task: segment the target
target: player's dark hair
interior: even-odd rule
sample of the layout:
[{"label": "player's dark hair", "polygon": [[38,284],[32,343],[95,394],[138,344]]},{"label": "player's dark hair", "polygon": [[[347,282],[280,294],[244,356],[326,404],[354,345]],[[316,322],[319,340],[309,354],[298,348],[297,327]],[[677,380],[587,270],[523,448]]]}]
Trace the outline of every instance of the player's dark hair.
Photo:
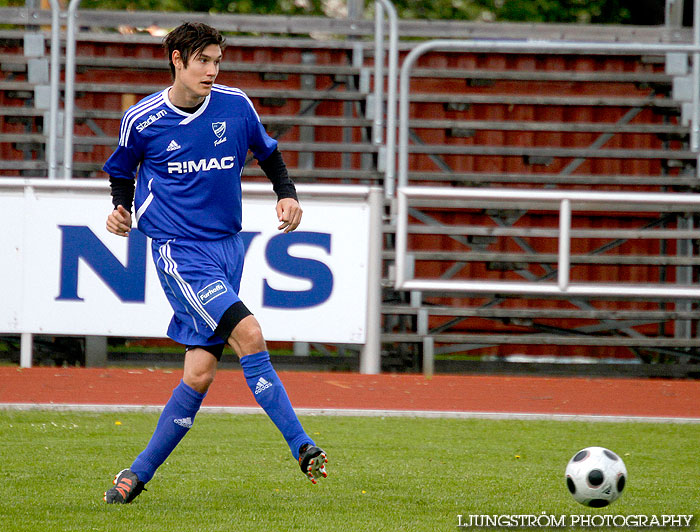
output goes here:
[{"label": "player's dark hair", "polygon": [[163,46],[166,51],[172,77],[175,78],[175,67],[172,61],[172,55],[173,51],[178,50],[185,66],[188,65],[190,58],[196,57],[208,46],[212,44],[218,45],[223,49],[225,45],[225,38],[214,28],[203,23],[193,22],[185,22],[167,34],[163,40]]}]

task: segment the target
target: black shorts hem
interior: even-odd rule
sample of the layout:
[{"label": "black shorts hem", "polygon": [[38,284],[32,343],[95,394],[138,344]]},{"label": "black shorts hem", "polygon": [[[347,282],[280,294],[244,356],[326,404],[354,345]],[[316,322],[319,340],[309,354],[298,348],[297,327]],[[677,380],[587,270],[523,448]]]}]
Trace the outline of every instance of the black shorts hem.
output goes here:
[{"label": "black shorts hem", "polygon": [[214,333],[214,335],[220,338],[225,342],[227,342],[230,335],[235,328],[243,319],[252,314],[250,311],[240,300],[232,305],[224,312]]},{"label": "black shorts hem", "polygon": [[223,343],[220,344],[210,345],[187,345],[185,350],[186,352],[195,348],[202,349],[208,352],[214,356],[220,362],[225,344]]}]

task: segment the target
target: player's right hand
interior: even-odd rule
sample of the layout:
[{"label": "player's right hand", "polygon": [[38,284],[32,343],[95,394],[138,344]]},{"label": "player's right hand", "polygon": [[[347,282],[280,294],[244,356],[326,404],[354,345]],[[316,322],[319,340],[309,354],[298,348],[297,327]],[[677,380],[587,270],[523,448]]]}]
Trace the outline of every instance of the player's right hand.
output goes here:
[{"label": "player's right hand", "polygon": [[130,212],[125,209],[121,204],[107,217],[106,227],[108,231],[119,236],[127,237],[130,231],[132,221]]}]

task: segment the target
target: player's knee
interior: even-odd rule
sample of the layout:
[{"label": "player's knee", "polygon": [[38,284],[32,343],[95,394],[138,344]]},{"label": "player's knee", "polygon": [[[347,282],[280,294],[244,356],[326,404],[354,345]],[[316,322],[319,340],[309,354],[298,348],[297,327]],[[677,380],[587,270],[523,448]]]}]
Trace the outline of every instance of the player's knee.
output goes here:
[{"label": "player's knee", "polygon": [[216,372],[218,356],[216,358],[216,353],[220,354],[223,349],[223,344],[216,346],[187,346],[184,368],[183,381],[189,386],[199,393],[205,393],[213,382]]},{"label": "player's knee", "polygon": [[215,376],[215,371],[205,371],[189,370],[183,377],[183,381],[194,390],[200,393],[206,393],[213,381]]},{"label": "player's knee", "polygon": [[237,324],[231,333],[228,342],[237,354],[240,357],[266,350],[266,346],[260,325],[254,317],[250,315]]}]

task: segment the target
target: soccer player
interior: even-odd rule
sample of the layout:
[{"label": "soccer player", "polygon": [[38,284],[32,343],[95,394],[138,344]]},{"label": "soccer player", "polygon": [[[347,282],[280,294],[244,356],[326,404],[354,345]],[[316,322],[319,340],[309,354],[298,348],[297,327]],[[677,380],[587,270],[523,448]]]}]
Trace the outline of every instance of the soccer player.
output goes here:
[{"label": "soccer player", "polygon": [[164,408],[149,443],[129,467],[118,473],[103,499],[108,503],[130,503],[143,489],[191,427],[214,376],[224,347],[228,343],[238,356],[247,383],[258,402],[283,435],[302,470],[314,484],[325,474],[326,455],[303,430],[282,384],[272,366],[259,323],[238,296],[245,251],[240,236],[242,211],[241,172],[250,149],[271,182],[278,199],[276,206],[280,230],[287,232],[297,229],[303,215],[276,141],[267,135],[250,100],[241,90],[215,84],[225,40],[216,29],[201,23],[183,23],[163,38],[173,80],[172,86],[147,97],[126,111],[122,119],[118,147],[103,166],[109,177],[114,210],[107,218],[107,230],[125,238],[131,230],[133,206],[139,230],[152,238],[152,253],[160,281],[174,312],[166,334],[185,346],[184,375]]}]

